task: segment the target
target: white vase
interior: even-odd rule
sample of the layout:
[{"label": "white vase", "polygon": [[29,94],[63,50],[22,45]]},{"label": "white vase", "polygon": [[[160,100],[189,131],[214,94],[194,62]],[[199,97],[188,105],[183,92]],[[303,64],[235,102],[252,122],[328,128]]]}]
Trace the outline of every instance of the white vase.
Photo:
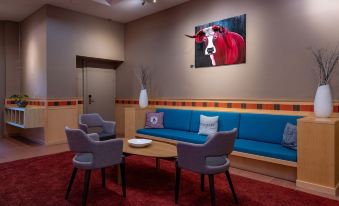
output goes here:
[{"label": "white vase", "polygon": [[140,92],[139,99],[139,104],[140,108],[146,108],[148,105],[148,100],[147,91],[146,89],[142,89]]},{"label": "white vase", "polygon": [[314,101],[314,112],[316,117],[324,118],[328,117],[332,114],[333,110],[333,108],[331,92],[329,85],[322,85],[317,88],[317,90]]}]

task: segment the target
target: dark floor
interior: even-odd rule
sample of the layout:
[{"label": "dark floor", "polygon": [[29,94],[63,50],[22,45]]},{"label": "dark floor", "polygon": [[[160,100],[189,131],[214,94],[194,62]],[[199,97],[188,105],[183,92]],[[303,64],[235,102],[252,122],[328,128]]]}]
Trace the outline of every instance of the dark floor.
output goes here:
[{"label": "dark floor", "polygon": [[[0,163],[7,162],[39,156],[57,153],[69,150],[67,144],[61,144],[46,146],[35,143],[23,138],[0,138]],[[295,182],[286,181],[280,179],[259,174],[238,169],[234,168],[231,168],[231,173],[250,178],[264,182],[268,182],[277,185],[297,190],[299,190],[316,195],[333,199],[339,200],[339,196],[336,197],[321,193],[303,189],[297,188]]]}]

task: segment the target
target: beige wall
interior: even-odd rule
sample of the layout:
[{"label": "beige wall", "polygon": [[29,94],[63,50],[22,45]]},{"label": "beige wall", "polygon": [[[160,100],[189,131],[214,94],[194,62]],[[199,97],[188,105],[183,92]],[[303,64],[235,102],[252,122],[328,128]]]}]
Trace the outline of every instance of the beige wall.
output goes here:
[{"label": "beige wall", "polygon": [[6,77],[5,66],[5,54],[4,49],[5,51],[4,42],[4,22],[0,21],[0,137],[4,136],[3,135],[3,128],[4,124],[3,119],[4,99],[5,98],[6,86],[5,81],[6,83],[5,75]]},{"label": "beige wall", "polygon": [[22,82],[23,92],[27,94],[32,97],[47,97],[47,44],[47,36],[46,7],[43,7],[24,20],[21,24],[21,41],[22,49],[21,53],[22,57]]},{"label": "beige wall", "polygon": [[23,87],[25,92],[33,97],[63,98],[68,97],[77,97],[77,91],[76,55],[118,60],[124,60],[124,25],[107,20],[56,7],[48,5],[40,9],[22,22],[22,48],[23,70]]},{"label": "beige wall", "polygon": [[3,134],[3,118],[4,98],[13,94],[20,93],[21,79],[20,80],[21,74],[20,76],[21,69],[20,65],[19,42],[19,23],[7,21],[0,21],[0,138]]},{"label": "beige wall", "polygon": [[[152,98],[210,98],[263,99],[312,100],[317,86],[317,77],[313,70],[317,68],[308,49],[310,46],[319,47],[334,46],[339,40],[339,29],[338,25],[339,13],[339,1],[333,0],[324,0],[320,2],[316,0],[252,0],[194,0],[154,15],[143,18],[127,24],[125,32],[125,64],[117,70],[117,97],[123,98],[138,97],[139,87],[135,80],[132,69],[141,64],[147,65],[154,69],[149,93]],[[194,64],[194,40],[187,38],[183,34],[194,34],[194,26],[235,16],[247,13],[247,64],[223,66],[212,68],[191,69],[189,65]],[[331,84],[334,98],[339,100],[339,67],[333,78]]]},{"label": "beige wall", "polygon": [[9,96],[13,94],[17,94],[21,92],[21,68],[19,43],[19,39],[20,35],[19,36],[20,27],[19,23],[6,21],[4,29],[5,40],[6,48],[5,46],[6,70],[6,96]]},{"label": "beige wall", "polygon": [[48,97],[72,97],[77,96],[77,86],[76,55],[100,58],[118,60],[124,60],[124,25],[107,20],[55,7],[51,6],[47,6],[47,88]]}]

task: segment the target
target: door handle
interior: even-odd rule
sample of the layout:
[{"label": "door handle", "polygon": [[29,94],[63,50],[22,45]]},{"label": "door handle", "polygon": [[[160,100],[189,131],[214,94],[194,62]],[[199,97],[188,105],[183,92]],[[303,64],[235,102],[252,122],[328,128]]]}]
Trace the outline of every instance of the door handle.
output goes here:
[{"label": "door handle", "polygon": [[88,99],[88,103],[91,104],[96,101],[92,100],[92,95],[90,93],[88,96],[89,101]]}]

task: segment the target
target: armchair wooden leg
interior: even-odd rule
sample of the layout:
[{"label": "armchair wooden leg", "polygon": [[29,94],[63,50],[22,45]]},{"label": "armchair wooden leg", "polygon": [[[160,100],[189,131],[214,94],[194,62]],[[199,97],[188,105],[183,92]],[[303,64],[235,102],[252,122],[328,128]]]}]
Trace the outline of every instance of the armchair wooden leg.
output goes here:
[{"label": "armchair wooden leg", "polygon": [[74,168],[71,176],[69,184],[67,190],[65,197],[66,201],[68,199],[72,186],[78,170],[78,168]]},{"label": "armchair wooden leg", "polygon": [[176,180],[175,185],[175,204],[178,204],[179,193],[180,185],[181,169],[181,168],[178,167],[178,162],[176,162],[176,171],[175,182]]},{"label": "armchair wooden leg", "polygon": [[106,179],[105,168],[101,168],[102,183],[102,187],[104,187],[105,189],[106,185]]},{"label": "armchair wooden leg", "polygon": [[123,161],[120,165],[120,166],[121,182],[123,194],[123,197],[126,197],[126,186],[125,171],[125,164]]},{"label": "armchair wooden leg", "polygon": [[215,195],[214,180],[214,175],[212,174],[210,174],[208,175],[209,179],[210,194],[211,196],[211,205],[214,206],[215,206]]},{"label": "armchair wooden leg", "polygon": [[82,206],[86,206],[87,196],[89,187],[91,172],[91,170],[87,170],[85,171],[84,184],[84,188],[82,198]]},{"label": "armchair wooden leg", "polygon": [[121,185],[121,172],[120,165],[114,165],[113,167],[113,171],[114,169],[117,175],[117,184]]},{"label": "armchair wooden leg", "polygon": [[201,174],[201,191],[204,191],[204,174]]},{"label": "armchair wooden leg", "polygon": [[225,173],[230,187],[232,192],[235,203],[238,204],[238,201],[237,196],[234,189],[230,175],[229,171],[226,171]]}]

